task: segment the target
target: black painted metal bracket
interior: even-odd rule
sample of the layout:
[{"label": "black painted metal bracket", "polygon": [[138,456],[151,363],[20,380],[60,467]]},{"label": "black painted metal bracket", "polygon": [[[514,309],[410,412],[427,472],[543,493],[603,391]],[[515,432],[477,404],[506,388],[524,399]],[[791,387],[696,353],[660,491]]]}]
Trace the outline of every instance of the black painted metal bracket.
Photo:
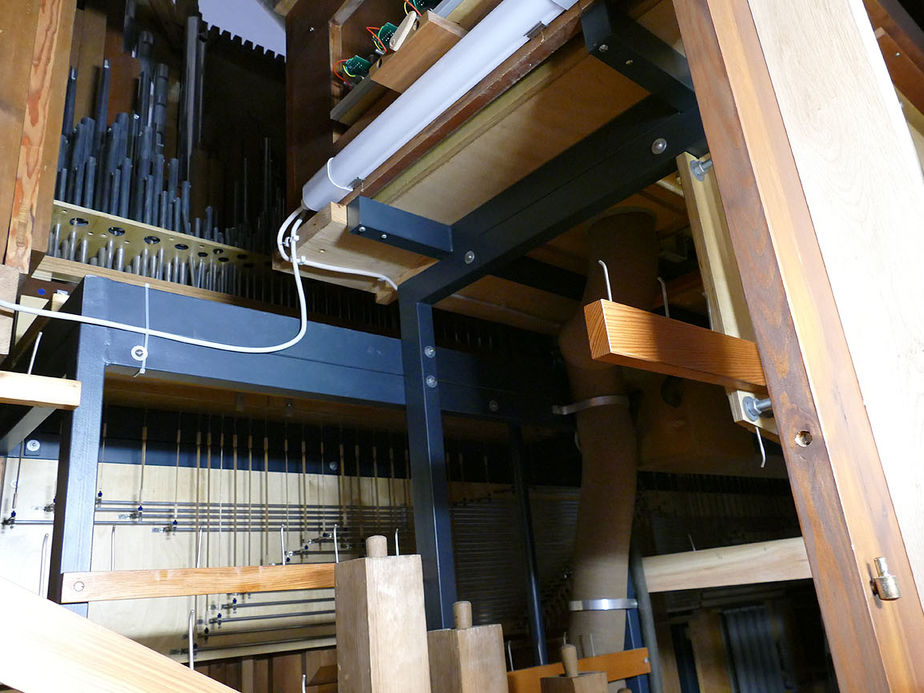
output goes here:
[{"label": "black painted metal bracket", "polygon": [[358,197],[348,204],[347,215],[348,227],[351,233],[367,237],[400,248],[431,257],[442,258],[451,254],[453,249],[451,226],[437,222],[424,217],[401,210],[365,197]]},{"label": "black painted metal bracket", "polygon": [[601,0],[589,8],[582,16],[582,27],[588,51],[611,67],[646,89],[679,111],[695,107],[696,102],[689,67],[684,56],[618,10],[613,0]]}]

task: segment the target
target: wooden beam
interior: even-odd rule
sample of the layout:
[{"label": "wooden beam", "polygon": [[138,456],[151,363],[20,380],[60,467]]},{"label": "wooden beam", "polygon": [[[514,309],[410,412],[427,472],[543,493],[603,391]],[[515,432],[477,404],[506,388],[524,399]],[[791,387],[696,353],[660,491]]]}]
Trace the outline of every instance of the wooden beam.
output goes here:
[{"label": "wooden beam", "polygon": [[36,38],[33,47],[26,106],[21,133],[16,180],[4,263],[28,275],[32,248],[44,250],[46,244],[56,177],[56,162],[59,147],[76,0],[42,0],[39,4]]},{"label": "wooden beam", "polygon": [[[650,673],[650,666],[647,648],[641,648],[581,659],[577,663],[580,671],[605,671],[609,682],[619,681],[629,677]],[[564,673],[564,666],[559,661],[558,663],[507,672],[508,693],[534,693],[539,690],[542,677],[556,676]]]},{"label": "wooden beam", "polygon": [[81,386],[80,382],[72,380],[6,371],[0,371],[0,404],[12,404],[36,407],[48,407],[67,410],[73,410],[80,405]]},{"label": "wooden beam", "polygon": [[[916,258],[924,253],[924,238],[910,231],[924,215],[924,181],[895,93],[860,0],[674,0],[747,300],[769,385],[800,522],[840,687],[844,690],[924,690],[924,615],[918,583],[924,576],[924,517],[920,502],[924,468],[908,462],[908,453],[924,446],[920,345],[924,339],[924,318],[916,301]],[[870,583],[874,558],[885,555],[903,590],[902,599],[886,602],[874,595]]]},{"label": "wooden beam", "polygon": [[584,306],[592,357],[596,360],[728,387],[763,390],[766,385],[756,346],[753,342],[729,336],[614,302],[602,300]]},{"label": "wooden beam", "polygon": [[689,624],[689,637],[693,647],[694,659],[699,686],[699,690],[711,693],[732,693],[735,689],[731,682],[730,670],[724,641],[720,614],[714,610],[702,610],[694,615]]},{"label": "wooden beam", "polygon": [[690,589],[701,589],[717,587],[803,579],[811,579],[811,573],[804,543],[801,537],[680,553],[645,557],[643,563],[648,590],[653,593]]},{"label": "wooden beam", "polygon": [[289,590],[334,588],[334,564],[318,563],[281,566],[258,566],[185,569],[140,570],[74,573],[62,574],[61,603],[76,603],[98,601],[202,595],[220,593],[265,592]]},{"label": "wooden beam", "polygon": [[209,693],[229,692],[233,690],[123,636],[108,630],[4,579],[0,579],[0,602],[2,606],[4,627],[0,632],[0,678],[7,686],[24,691],[115,691]]},{"label": "wooden beam", "polygon": [[405,41],[398,52],[389,54],[383,57],[377,69],[370,72],[370,78],[377,83],[396,92],[403,93],[412,84],[466,34],[465,30],[431,11],[427,11],[419,20],[418,27]]}]

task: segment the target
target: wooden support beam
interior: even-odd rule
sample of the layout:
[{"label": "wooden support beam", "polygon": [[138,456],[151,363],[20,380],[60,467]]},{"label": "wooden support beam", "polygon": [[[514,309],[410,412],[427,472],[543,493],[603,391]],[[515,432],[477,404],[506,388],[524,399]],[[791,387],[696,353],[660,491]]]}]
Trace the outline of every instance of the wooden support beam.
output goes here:
[{"label": "wooden support beam", "polygon": [[4,579],[0,579],[0,603],[3,613],[3,627],[0,631],[0,678],[6,686],[25,691],[131,691],[157,693],[164,691],[188,693],[229,692],[233,690],[125,637],[104,628]]},{"label": "wooden support beam", "polygon": [[396,92],[403,93],[412,84],[466,34],[465,30],[431,11],[427,11],[419,20],[417,29],[407,38],[399,51],[384,56],[378,68],[370,73],[370,78],[375,82]]},{"label": "wooden support beam", "polygon": [[56,179],[56,165],[63,117],[67,75],[76,5],[76,0],[40,0],[24,116],[21,132],[16,179],[4,262],[25,274],[29,273],[32,247],[43,251],[46,246]]},{"label": "wooden support beam", "polygon": [[693,647],[695,666],[700,690],[712,693],[732,693],[736,689],[732,686],[730,671],[722,631],[721,615],[715,610],[704,610],[695,614],[689,624],[689,637]]},{"label": "wooden support beam", "polygon": [[[848,691],[924,690],[924,611],[921,600],[924,566],[924,513],[920,502],[924,481],[924,467],[909,462],[909,453],[924,447],[924,371],[921,366],[924,320],[917,297],[918,258],[924,254],[924,237],[914,232],[924,214],[924,180],[895,92],[860,0],[674,0],[747,300],[765,369],[800,522],[840,687]],[[902,588],[902,598],[886,602],[874,595],[870,582],[876,557],[884,556]]]},{"label": "wooden support beam", "polygon": [[0,403],[71,410],[76,409],[80,405],[81,386],[80,382],[72,380],[4,371],[0,371]]},{"label": "wooden support beam", "polygon": [[804,543],[801,537],[787,539],[663,555],[644,557],[643,564],[648,589],[650,593],[794,580],[812,578]]},{"label": "wooden support beam", "polygon": [[[629,677],[650,673],[649,655],[647,648],[641,648],[581,659],[577,662],[580,671],[605,671],[609,682],[619,681]],[[508,693],[534,693],[539,690],[541,678],[564,674],[564,669],[562,663],[558,663],[507,672]]]},{"label": "wooden support beam", "polygon": [[611,301],[599,300],[584,307],[592,357],[596,360],[733,388],[764,390],[766,384],[756,346],[753,342],[729,336]]},{"label": "wooden support beam", "polygon": [[66,573],[61,576],[61,603],[76,603],[98,601],[202,595],[220,593],[267,592],[288,590],[334,588],[334,564],[318,563],[281,566],[258,566],[179,569],[142,570]]}]

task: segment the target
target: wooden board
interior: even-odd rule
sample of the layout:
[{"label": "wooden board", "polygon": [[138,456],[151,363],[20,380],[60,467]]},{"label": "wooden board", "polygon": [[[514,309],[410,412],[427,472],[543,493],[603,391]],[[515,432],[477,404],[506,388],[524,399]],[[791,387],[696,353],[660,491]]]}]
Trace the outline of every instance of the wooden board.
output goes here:
[{"label": "wooden board", "polygon": [[644,557],[643,564],[648,591],[653,593],[689,589],[703,589],[716,587],[802,579],[811,579],[811,572],[802,537],[665,555]]},{"label": "wooden board", "polygon": [[79,381],[6,371],[0,371],[0,403],[22,405],[36,407],[49,407],[71,411],[80,405],[81,386]]},{"label": "wooden board", "polygon": [[[920,371],[910,353],[921,342],[921,315],[904,280],[915,276],[914,260],[924,239],[906,232],[924,216],[924,185],[919,164],[867,17],[856,0],[824,0],[820,2],[683,0],[675,3],[743,282],[773,400],[794,497],[840,687],[844,690],[911,690],[924,687],[924,614],[917,582],[922,550],[921,467],[907,464],[907,452],[921,446],[922,427]],[[904,591],[902,599],[885,603],[873,595],[869,582],[874,557],[886,556]]]},{"label": "wooden board", "polygon": [[595,360],[731,387],[764,389],[766,385],[755,343],[750,342],[627,306],[607,301],[599,301],[584,306],[592,356]]},{"label": "wooden board", "polygon": [[[0,298],[9,302],[16,302],[19,294],[20,273],[16,268],[12,268],[5,265],[0,265]],[[10,353],[12,346],[15,315],[9,311],[0,310],[0,359]]]},{"label": "wooden board", "polygon": [[428,632],[428,643],[431,689],[439,693],[507,693],[506,671],[503,633],[500,625],[484,625],[460,629],[445,629]]},{"label": "wooden board", "polygon": [[405,41],[398,52],[387,54],[370,73],[370,78],[375,82],[396,92],[402,93],[432,66],[441,57],[465,35],[466,31],[454,23],[428,10],[418,21],[418,27]]},{"label": "wooden board", "polygon": [[0,678],[6,685],[26,691],[129,691],[159,693],[165,691],[188,692],[229,692],[233,690],[129,639],[112,632],[5,580],[0,579],[0,602],[3,606],[4,627],[0,636],[0,647],[4,653],[0,661]]},{"label": "wooden board", "polygon": [[285,590],[333,588],[334,565],[325,563],[280,566],[258,566],[149,570],[67,573],[62,575],[62,603],[78,603],[82,602],[248,592],[267,592]]},{"label": "wooden board", "polygon": [[364,558],[338,563],[336,567],[336,603],[338,684],[340,693],[431,693],[423,589],[422,566],[419,555]]},{"label": "wooden board", "polygon": [[[619,681],[629,677],[650,673],[650,667],[647,648],[641,648],[581,659],[578,662],[580,670],[591,671],[604,671],[609,682]],[[535,693],[538,689],[542,678],[564,674],[564,666],[559,661],[558,663],[507,672],[509,693]]]},{"label": "wooden board", "polygon": [[572,678],[563,676],[541,678],[541,693],[608,693],[607,678],[605,672],[582,672],[577,676]]},{"label": "wooden board", "polygon": [[689,635],[692,645],[699,689],[711,693],[732,693],[736,689],[732,687],[722,631],[721,617],[716,610],[699,611],[689,622]]}]

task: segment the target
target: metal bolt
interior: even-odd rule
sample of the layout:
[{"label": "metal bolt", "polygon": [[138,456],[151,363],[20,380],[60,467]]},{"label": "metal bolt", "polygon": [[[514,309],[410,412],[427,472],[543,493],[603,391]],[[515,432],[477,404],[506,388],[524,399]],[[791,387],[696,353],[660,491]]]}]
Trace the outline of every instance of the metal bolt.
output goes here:
[{"label": "metal bolt", "polygon": [[82,592],[85,588],[85,583],[82,581],[77,580],[73,585],[73,590],[76,592]]},{"label": "metal bolt", "polygon": [[39,451],[41,446],[40,442],[36,439],[31,439],[26,442],[26,450],[29,452],[35,453]]},{"label": "metal bolt", "polygon": [[704,181],[706,173],[714,164],[711,158],[709,159],[695,159],[690,162],[690,168],[692,173],[697,180]]},{"label": "metal bolt", "polygon": [[470,250],[464,254],[464,260],[465,264],[472,264],[476,258],[474,251]]},{"label": "metal bolt", "polygon": [[666,151],[668,145],[667,140],[662,137],[659,137],[652,142],[651,147],[651,152],[656,155],[660,155]]},{"label": "metal bolt", "polygon": [[380,236],[381,240],[385,240],[388,238],[387,234],[383,233]]},{"label": "metal bolt", "polygon": [[357,232],[359,233],[363,233],[366,231],[366,227],[361,225],[357,228]]},{"label": "metal bolt", "polygon": [[434,388],[437,386],[438,382],[436,377],[432,375],[426,377],[425,381],[427,386],[430,388]]},{"label": "metal bolt", "polygon": [[602,53],[608,52],[609,48],[608,44],[601,44],[598,50]]},{"label": "metal bolt", "polygon": [[634,64],[634,60],[632,59],[628,59],[624,62],[626,66],[630,66]]},{"label": "metal bolt", "polygon": [[499,403],[495,400],[490,400],[488,404],[488,407],[491,412],[495,412],[499,411]]},{"label": "metal bolt", "polygon": [[434,358],[436,354],[436,351],[434,347],[429,345],[424,348],[424,353],[427,358]]}]

